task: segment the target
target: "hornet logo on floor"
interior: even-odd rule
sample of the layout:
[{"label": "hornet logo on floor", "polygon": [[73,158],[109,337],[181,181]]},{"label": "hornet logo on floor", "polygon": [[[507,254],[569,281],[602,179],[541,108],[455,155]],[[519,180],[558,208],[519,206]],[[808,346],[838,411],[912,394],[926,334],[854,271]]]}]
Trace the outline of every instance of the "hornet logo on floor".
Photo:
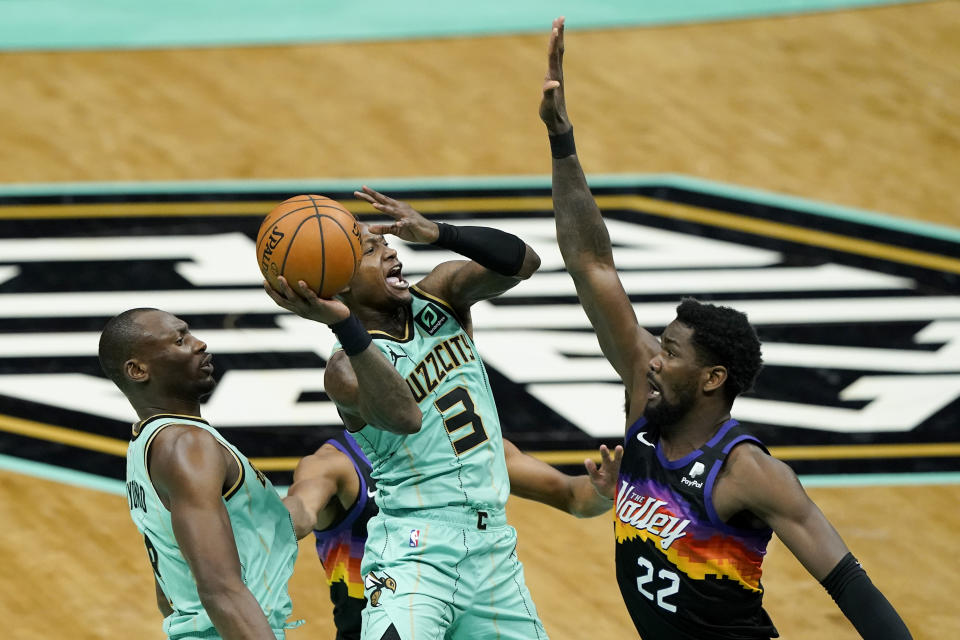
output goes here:
[{"label": "hornet logo on floor", "polygon": [[[737,400],[732,415],[757,430],[766,444],[859,443],[867,433],[894,442],[956,440],[950,428],[960,417],[960,297],[956,293],[958,243],[951,236],[936,237],[722,196],[670,187],[604,188],[594,188],[614,244],[615,261],[639,322],[656,334],[673,319],[680,297],[691,295],[745,311],[760,333],[766,366],[754,393]],[[329,329],[280,310],[262,290],[254,239],[265,211],[290,194],[167,193],[155,198],[114,193],[6,198],[0,194],[0,441],[6,453],[43,460],[50,452],[31,444],[36,437],[55,449],[59,432],[24,426],[36,424],[81,431],[122,442],[135,417],[125,398],[99,371],[96,356],[99,330],[110,316],[131,307],[158,307],[185,318],[215,357],[219,385],[203,408],[204,416],[232,438],[247,433],[247,455],[304,455],[295,436],[284,446],[253,435],[274,428],[286,434],[340,429],[340,416],[323,389],[323,370],[335,340]],[[499,297],[472,307],[475,345],[488,367],[506,435],[521,433],[531,448],[554,448],[558,433],[568,445],[588,447],[624,436],[623,389],[617,375],[604,358],[557,249],[548,188],[483,193],[438,189],[425,198],[421,189],[411,203],[433,212],[443,207],[431,198],[447,198],[457,209],[434,217],[456,224],[490,225],[519,235],[542,256],[540,272]],[[391,238],[412,283],[440,262],[461,258],[447,251]],[[415,320],[429,334],[450,318],[432,304]],[[891,259],[863,252],[858,235],[888,248]],[[841,240],[820,247],[803,234],[812,227]],[[331,196],[350,203],[350,194],[329,192]],[[929,268],[931,255],[945,268]]]}]

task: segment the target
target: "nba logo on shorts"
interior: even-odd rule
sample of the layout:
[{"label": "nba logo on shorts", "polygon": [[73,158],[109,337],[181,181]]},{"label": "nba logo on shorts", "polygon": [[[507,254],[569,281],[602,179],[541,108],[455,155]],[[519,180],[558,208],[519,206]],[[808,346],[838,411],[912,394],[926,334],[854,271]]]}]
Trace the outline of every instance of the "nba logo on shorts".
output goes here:
[{"label": "nba logo on shorts", "polygon": [[409,547],[418,547],[419,544],[420,532],[419,530],[411,530],[409,540]]}]

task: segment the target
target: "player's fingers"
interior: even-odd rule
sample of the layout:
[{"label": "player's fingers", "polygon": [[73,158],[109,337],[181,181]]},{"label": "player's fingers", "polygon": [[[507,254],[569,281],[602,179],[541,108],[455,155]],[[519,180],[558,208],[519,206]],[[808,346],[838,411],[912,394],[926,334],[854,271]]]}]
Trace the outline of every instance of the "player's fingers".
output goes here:
[{"label": "player's fingers", "polygon": [[368,203],[372,204],[376,201],[372,197],[365,193],[361,191],[354,191],[353,194],[355,198],[362,200]]},{"label": "player's fingers", "polygon": [[278,285],[277,290],[286,300],[291,301],[295,299],[295,295],[291,287],[284,276],[278,276],[277,279]]},{"label": "player's fingers", "polygon": [[618,464],[619,464],[622,459],[624,452],[623,445],[617,445],[614,452],[614,457],[613,461]]},{"label": "player's fingers", "polygon": [[595,462],[591,459],[585,459],[584,464],[587,471],[591,478],[595,478],[598,474],[599,470]]},{"label": "player's fingers", "polygon": [[362,186],[363,191],[377,202],[387,205],[393,205],[398,204],[396,200],[371,188],[366,185]]},{"label": "player's fingers", "polygon": [[263,282],[263,287],[268,295],[274,302],[278,304],[283,305],[286,301],[272,286],[266,279]]},{"label": "player's fingers", "polygon": [[600,453],[603,465],[605,466],[613,461],[609,448],[605,445],[601,445],[600,449]]},{"label": "player's fingers", "polygon": [[312,304],[316,304],[320,299],[315,291],[314,292],[305,281],[301,280],[298,283],[300,294],[303,298]]},{"label": "player's fingers", "polygon": [[373,224],[368,227],[369,232],[374,235],[383,235],[388,234],[397,235],[400,226],[398,222],[393,224]]}]

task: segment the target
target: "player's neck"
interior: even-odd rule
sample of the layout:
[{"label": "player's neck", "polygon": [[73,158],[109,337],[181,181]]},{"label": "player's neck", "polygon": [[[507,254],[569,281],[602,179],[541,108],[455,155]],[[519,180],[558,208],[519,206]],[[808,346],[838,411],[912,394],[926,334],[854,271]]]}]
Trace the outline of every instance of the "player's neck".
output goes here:
[{"label": "player's neck", "polygon": [[359,309],[354,312],[368,331],[379,331],[394,336],[400,337],[404,336],[409,320],[411,305],[402,305],[388,310],[381,310],[370,308]]},{"label": "player's neck", "polygon": [[698,411],[694,408],[678,421],[671,425],[660,426],[660,443],[663,454],[669,460],[677,460],[704,446],[730,418],[730,411],[702,410]]},{"label": "player's neck", "polygon": [[156,415],[168,414],[201,417],[200,408],[200,403],[195,400],[194,402],[168,399],[160,402],[146,402],[135,406],[136,411],[141,421],[145,420]]}]

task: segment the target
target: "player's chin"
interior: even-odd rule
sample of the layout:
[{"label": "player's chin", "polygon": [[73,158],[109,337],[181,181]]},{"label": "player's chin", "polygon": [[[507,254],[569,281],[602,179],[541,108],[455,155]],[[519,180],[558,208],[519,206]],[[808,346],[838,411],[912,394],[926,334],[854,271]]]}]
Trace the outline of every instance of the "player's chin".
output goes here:
[{"label": "player's chin", "polygon": [[205,378],[198,381],[197,387],[199,399],[202,401],[207,399],[214,391],[217,385],[217,381],[211,376]]},{"label": "player's chin", "polygon": [[410,285],[408,284],[403,287],[387,284],[386,287],[387,294],[390,298],[406,304],[412,300],[412,295],[410,291]]}]

